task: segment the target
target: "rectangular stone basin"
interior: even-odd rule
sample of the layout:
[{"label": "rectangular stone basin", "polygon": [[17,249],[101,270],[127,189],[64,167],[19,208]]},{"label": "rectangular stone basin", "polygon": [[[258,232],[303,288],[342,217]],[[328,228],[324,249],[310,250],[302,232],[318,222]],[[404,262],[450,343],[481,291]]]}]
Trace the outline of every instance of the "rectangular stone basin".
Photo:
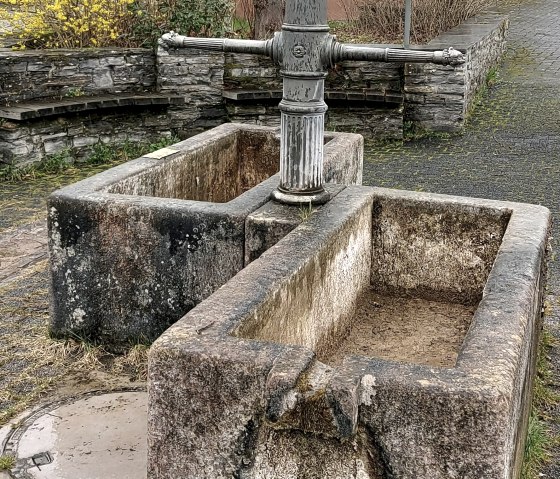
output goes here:
[{"label": "rectangular stone basin", "polygon": [[185,151],[178,155],[176,149],[180,145],[147,155],[148,158],[161,159],[163,154],[169,157],[168,161],[163,162],[152,168],[122,180],[107,189],[108,193],[157,197],[217,203],[226,203],[232,201],[277,173],[280,145],[276,132],[271,130],[264,134],[262,130],[240,129],[237,134],[220,135],[210,138],[197,148]]},{"label": "rectangular stone basin", "polygon": [[182,477],[242,478],[439,479],[518,479],[528,418],[541,313],[550,212],[539,206],[372,188],[349,186],[323,207],[311,213],[302,223],[164,333],[151,347],[149,370],[148,478],[155,479]]},{"label": "rectangular stone basin", "polygon": [[[267,202],[272,191],[278,185],[279,139],[277,129],[247,125],[227,124],[171,146],[136,159],[53,193],[49,199],[49,244],[51,264],[51,332],[56,336],[75,336],[101,342],[115,350],[139,342],[151,342],[173,323],[232,277],[244,267],[245,220],[249,214]],[[330,133],[325,146],[326,182],[361,183],[362,150],[363,140],[359,135]]]}]

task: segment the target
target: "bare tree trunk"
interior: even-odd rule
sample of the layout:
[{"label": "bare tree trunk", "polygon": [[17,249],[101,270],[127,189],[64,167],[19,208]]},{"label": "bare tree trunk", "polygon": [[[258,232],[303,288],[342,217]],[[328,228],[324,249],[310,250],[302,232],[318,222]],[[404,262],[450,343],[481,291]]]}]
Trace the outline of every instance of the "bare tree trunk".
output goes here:
[{"label": "bare tree trunk", "polygon": [[254,0],[254,11],[255,15],[254,32],[254,39],[265,39],[270,38],[273,32],[280,30],[282,24],[284,13],[285,4],[284,0]]}]

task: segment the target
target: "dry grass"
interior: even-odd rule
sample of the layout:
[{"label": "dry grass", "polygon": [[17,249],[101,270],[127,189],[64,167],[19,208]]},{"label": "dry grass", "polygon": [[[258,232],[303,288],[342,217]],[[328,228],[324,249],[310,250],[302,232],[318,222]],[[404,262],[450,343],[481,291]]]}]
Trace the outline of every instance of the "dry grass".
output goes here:
[{"label": "dry grass", "polygon": [[0,425],[47,396],[50,398],[63,388],[65,395],[72,395],[89,389],[108,389],[124,387],[134,381],[144,381],[147,375],[147,346],[139,345],[132,347],[128,354],[121,356],[110,354],[101,346],[89,343],[78,338],[58,340],[49,337],[47,325],[49,315],[46,264],[45,261],[28,270],[15,281],[0,288]]},{"label": "dry grass", "polygon": [[[404,0],[363,0],[356,2],[345,0],[340,0],[350,21],[345,23],[344,36],[354,36],[366,38],[382,43],[402,43],[404,32]],[[459,24],[466,19],[478,13],[488,6],[496,4],[491,0],[412,0],[412,10],[413,8],[411,39],[412,43],[426,43],[440,34]]]}]

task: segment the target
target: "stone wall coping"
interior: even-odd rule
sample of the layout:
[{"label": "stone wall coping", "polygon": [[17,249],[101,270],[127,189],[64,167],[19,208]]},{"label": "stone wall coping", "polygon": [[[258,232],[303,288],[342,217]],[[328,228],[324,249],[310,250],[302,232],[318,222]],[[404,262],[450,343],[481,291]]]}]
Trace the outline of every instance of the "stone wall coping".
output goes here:
[{"label": "stone wall coping", "polygon": [[500,25],[509,20],[508,15],[500,14],[493,12],[488,12],[471,18],[461,24],[442,34],[434,39],[426,45],[426,49],[438,49],[452,47],[458,50],[465,52],[468,48],[477,43],[483,38],[495,31]]},{"label": "stone wall coping", "polygon": [[87,58],[104,57],[112,54],[116,55],[131,54],[144,54],[153,53],[153,49],[141,48],[84,48],[80,49],[39,49],[19,50],[15,51],[10,49],[0,49],[0,58],[10,58],[19,59],[27,57],[34,57],[39,56],[49,60],[53,57],[58,57],[62,56],[69,57]]},{"label": "stone wall coping", "polygon": [[66,98],[58,100],[37,100],[30,102],[17,103],[17,106],[0,106],[0,118],[20,121],[83,111],[133,106],[164,105],[182,105],[186,101],[184,96],[161,94],[147,92],[149,93],[138,93],[112,94]]}]

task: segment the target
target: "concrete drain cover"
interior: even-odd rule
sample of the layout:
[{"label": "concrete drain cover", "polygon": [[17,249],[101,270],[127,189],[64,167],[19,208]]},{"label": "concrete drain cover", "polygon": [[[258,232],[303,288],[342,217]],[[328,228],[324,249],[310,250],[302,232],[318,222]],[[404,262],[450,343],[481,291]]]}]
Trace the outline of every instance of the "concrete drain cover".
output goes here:
[{"label": "concrete drain cover", "polygon": [[141,479],[146,477],[147,393],[143,391],[128,390],[106,393],[97,392],[55,403],[36,411],[18,424],[9,432],[2,445],[3,454],[12,454],[18,461],[10,474],[15,479]]}]

